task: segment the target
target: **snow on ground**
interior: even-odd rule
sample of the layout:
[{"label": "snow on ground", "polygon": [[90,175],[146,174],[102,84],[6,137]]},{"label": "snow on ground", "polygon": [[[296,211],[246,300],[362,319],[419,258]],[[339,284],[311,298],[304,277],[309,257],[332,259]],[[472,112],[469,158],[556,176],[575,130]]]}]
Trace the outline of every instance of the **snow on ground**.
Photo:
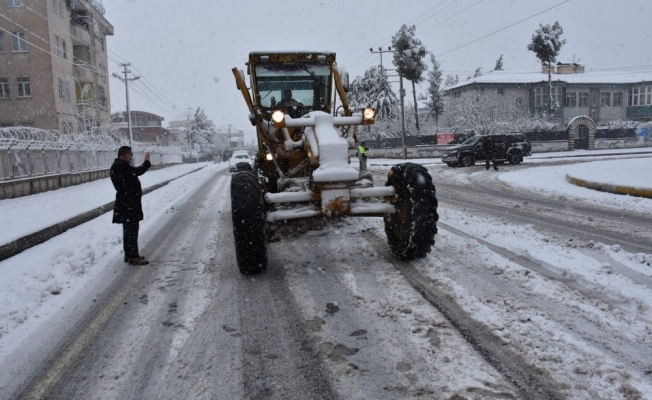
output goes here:
[{"label": "snow on ground", "polygon": [[[121,225],[112,224],[110,212],[44,243],[0,263],[0,364],[32,333],[57,311],[74,303],[77,295],[92,286],[95,279],[110,277],[125,266],[122,261]],[[563,271],[606,287],[621,300],[622,308],[638,310],[639,318],[633,318],[629,312],[621,319],[605,316],[599,304],[592,305],[578,297],[558,300],[583,309],[588,319],[605,319],[605,324],[624,327],[631,338],[640,341],[649,340],[650,302],[649,289],[638,287],[622,277],[616,277],[606,270],[605,264],[595,263],[595,258],[583,256],[583,251],[599,251],[603,257],[614,260],[642,274],[651,275],[652,256],[648,254],[630,254],[608,244],[593,244],[591,249],[570,250],[540,237],[529,228],[500,224],[488,217],[461,215],[454,217],[456,210],[446,209],[453,217],[445,219],[464,221],[457,229],[463,230],[471,224],[475,232],[483,232],[497,245],[503,246],[520,255],[544,260],[551,265],[559,264],[558,254],[564,254]],[[550,194],[647,212],[652,212],[652,199],[637,198],[598,192],[572,185],[565,180],[565,173],[573,173],[596,180],[626,177],[628,186],[652,187],[649,175],[644,174],[651,155],[638,154],[645,158],[634,159],[625,155],[619,160],[513,169],[506,166],[497,173],[476,167],[478,171],[448,168],[438,159],[410,160],[428,165],[433,173],[459,176],[462,181],[470,175],[492,173],[502,181],[511,185]],[[613,375],[623,376],[622,365],[606,356],[603,362],[600,354],[589,360],[567,360],[564,353],[583,344],[574,342],[574,338],[566,334],[556,321],[548,321],[544,315],[527,315],[517,310],[509,315],[487,303],[451,279],[449,283],[461,304],[478,319],[496,327],[505,340],[526,349],[531,345],[532,329],[540,329],[550,334],[549,347],[533,346],[528,353],[554,371],[567,362],[581,372],[587,365],[601,372],[605,379],[583,379],[591,390],[610,392],[614,389],[606,383]],[[0,231],[0,243],[5,243],[111,201],[115,193],[109,179],[22,198],[0,201],[0,224],[11,228]],[[144,187],[182,175],[199,167],[205,167],[143,197],[145,219],[141,224],[141,244],[156,235],[157,220],[186,198],[191,190],[216,172],[227,168],[227,163],[185,165],[148,172],[140,178]],[[522,268],[485,249],[483,254],[501,275],[520,278],[531,293],[547,298],[554,298],[561,293],[558,284],[532,274],[524,275]],[[470,252],[478,251],[469,240],[441,230],[436,247],[445,246]],[[627,379],[648,397],[652,398],[652,386],[639,375]],[[369,159],[370,169],[384,169],[403,160]],[[569,153],[545,153],[526,158],[525,163],[565,156]],[[431,269],[437,275],[437,258],[430,257],[416,264],[425,271]],[[500,325],[511,318],[515,319],[511,326]],[[524,321],[531,321],[531,326],[523,327]]]},{"label": "snow on ground", "polygon": [[[64,307],[72,307],[77,294],[93,286],[93,280],[100,276],[105,279],[126,265],[122,261],[122,225],[110,223],[113,213],[109,212],[0,263],[0,362],[21,344],[25,338],[42,324],[47,323],[48,317]],[[13,229],[3,229],[0,234],[0,243],[6,243],[18,235],[14,231],[20,232],[20,236],[37,231],[67,218],[110,202],[116,195],[109,178],[93,182],[31,196],[0,201],[0,224]],[[142,197],[145,220],[140,223],[140,246],[156,233],[156,221],[185,199],[193,188],[212,176],[218,170],[227,170],[228,164],[217,164],[197,164],[183,165],[147,172],[140,178],[144,188],[185,174],[202,167],[198,172],[189,174]]]}]

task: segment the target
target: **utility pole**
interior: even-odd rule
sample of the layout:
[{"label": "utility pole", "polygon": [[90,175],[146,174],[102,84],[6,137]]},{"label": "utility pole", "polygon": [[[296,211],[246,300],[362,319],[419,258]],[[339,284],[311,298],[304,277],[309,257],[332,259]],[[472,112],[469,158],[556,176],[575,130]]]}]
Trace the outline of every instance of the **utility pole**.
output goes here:
[{"label": "utility pole", "polygon": [[374,51],[373,48],[370,48],[370,52],[373,54],[380,54],[380,68],[381,76],[385,76],[383,75],[383,71],[382,54],[385,53],[391,53],[395,52],[391,49],[391,46],[389,46],[388,45],[387,50],[383,50],[381,46],[380,48],[379,46],[378,51]]},{"label": "utility pole", "polygon": [[405,94],[403,86],[403,79],[401,74],[397,71],[399,74],[400,90],[399,94],[400,98],[401,112],[402,137],[403,159],[407,159],[406,139],[405,134],[405,127],[404,104],[404,98]]},{"label": "utility pole", "polygon": [[123,79],[119,74],[115,73],[111,74],[125,83],[126,93],[126,104],[128,124],[129,138],[129,143],[131,148],[133,145],[133,138],[131,118],[130,109],[129,96],[129,92],[128,81],[134,81],[140,78],[139,76],[135,76],[131,78],[128,77],[128,74],[132,72],[126,68],[131,65],[128,63],[124,63],[120,64],[124,69],[123,73],[125,75]]},{"label": "utility pole", "polygon": [[228,126],[229,140],[229,148],[231,148],[232,139],[231,136],[231,129],[232,125],[230,124],[226,125]]},{"label": "utility pole", "polygon": [[187,133],[190,137],[189,143],[190,155],[190,161],[192,158],[192,149],[194,145],[194,142],[192,132],[190,129],[190,117],[192,113],[192,109],[190,106],[187,110],[187,120],[186,131]]}]

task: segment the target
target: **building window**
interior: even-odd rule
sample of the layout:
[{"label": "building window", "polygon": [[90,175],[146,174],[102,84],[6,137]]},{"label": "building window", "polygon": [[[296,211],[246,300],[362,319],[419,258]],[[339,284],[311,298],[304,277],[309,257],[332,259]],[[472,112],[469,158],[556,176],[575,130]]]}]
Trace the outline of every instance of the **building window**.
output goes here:
[{"label": "building window", "polygon": [[7,3],[8,7],[19,7],[23,5],[22,0],[7,0]]},{"label": "building window", "polygon": [[69,81],[61,78],[59,78],[58,81],[59,97],[60,99],[69,101],[70,99],[70,88]]},{"label": "building window", "polygon": [[652,86],[646,86],[642,87],[637,87],[629,89],[628,94],[629,99],[628,104],[630,106],[648,106],[652,105]]},{"label": "building window", "polygon": [[13,51],[16,52],[26,52],[27,50],[27,46],[25,38],[25,32],[12,32],[12,39]]},{"label": "building window", "polygon": [[498,96],[499,95],[504,95],[505,91],[504,93],[504,89],[497,89]]},{"label": "building window", "polygon": [[592,92],[591,95],[591,107],[597,107],[599,103],[599,93],[597,92]]},{"label": "building window", "polygon": [[9,83],[9,79],[7,78],[0,78],[0,98],[4,99],[8,99],[10,98]]},{"label": "building window", "polygon": [[62,56],[61,40],[59,36],[57,35],[55,35],[55,54],[60,57]]},{"label": "building window", "polygon": [[0,53],[6,52],[5,51],[4,34],[4,32],[0,32]]},{"label": "building window", "polygon": [[607,107],[611,106],[611,93],[609,92],[604,92],[602,93],[601,94],[601,107]]},{"label": "building window", "polygon": [[580,92],[579,95],[578,107],[588,107],[588,92]]},{"label": "building window", "polygon": [[14,125],[14,123],[12,122],[0,122],[0,128],[13,127]]},{"label": "building window", "polygon": [[613,101],[613,106],[616,107],[621,107],[623,104],[623,93],[621,92],[614,92]]},{"label": "building window", "polygon": [[535,89],[535,107],[542,107],[544,103],[543,102],[543,89],[540,87],[539,87]]},{"label": "building window", "polygon": [[553,108],[556,109],[562,104],[563,94],[564,88],[562,87],[552,87],[551,90],[552,90]]},{"label": "building window", "polygon": [[577,98],[576,93],[569,93],[567,92],[565,96],[564,106],[567,107],[576,107],[577,105],[576,100],[577,102]]},{"label": "building window", "polygon": [[30,78],[26,77],[20,77],[22,78],[17,78],[17,89],[18,97],[21,98],[31,97],[31,87]]},{"label": "building window", "polygon": [[107,103],[106,99],[107,100],[104,87],[99,85],[97,87],[99,99],[99,104],[104,107],[106,107]]}]

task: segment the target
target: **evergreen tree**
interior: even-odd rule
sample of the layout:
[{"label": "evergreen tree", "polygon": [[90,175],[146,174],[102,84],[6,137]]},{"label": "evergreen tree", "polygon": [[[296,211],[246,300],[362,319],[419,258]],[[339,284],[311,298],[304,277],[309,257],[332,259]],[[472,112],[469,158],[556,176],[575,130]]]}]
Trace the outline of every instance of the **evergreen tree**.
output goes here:
[{"label": "evergreen tree", "polygon": [[566,43],[566,39],[559,39],[563,33],[563,29],[557,20],[552,26],[540,24],[540,26],[532,37],[532,42],[527,46],[528,50],[533,51],[542,64],[548,67],[549,99],[548,110],[550,116],[553,111],[552,85],[551,82],[551,64],[555,62],[561,48]]},{"label": "evergreen tree", "polygon": [[215,140],[216,133],[212,123],[209,122],[207,117],[202,109],[199,106],[190,122],[188,132],[186,136],[186,144],[191,151],[196,150],[203,153],[209,153]]},{"label": "evergreen tree", "polygon": [[435,118],[436,125],[438,125],[439,117],[444,112],[444,107],[443,98],[441,94],[442,73],[441,71],[439,62],[436,60],[435,56],[431,54],[432,70],[428,72],[428,94],[430,98],[428,105]]},{"label": "evergreen tree", "polygon": [[392,37],[392,46],[395,50],[393,54],[393,62],[401,76],[412,82],[415,119],[415,125],[418,133],[419,130],[418,109],[416,95],[416,83],[422,82],[424,79],[422,75],[427,70],[427,66],[423,60],[428,53],[420,40],[415,37],[415,25],[410,26],[402,25],[397,34]]},{"label": "evergreen tree", "polygon": [[498,59],[497,60],[494,69],[494,71],[503,71],[503,55],[502,53]]},{"label": "evergreen tree", "polygon": [[374,66],[366,71],[363,77],[358,77],[351,83],[347,98],[353,110],[360,110],[366,107],[371,107],[376,109],[376,119],[380,120],[395,118],[398,114],[398,100],[387,80],[385,74],[380,72],[379,68]]},{"label": "evergreen tree", "polygon": [[481,67],[479,67],[475,70],[473,78],[476,78],[482,76]]},{"label": "evergreen tree", "polygon": [[459,83],[459,76],[457,75],[447,75],[444,85],[448,88],[456,85]]}]

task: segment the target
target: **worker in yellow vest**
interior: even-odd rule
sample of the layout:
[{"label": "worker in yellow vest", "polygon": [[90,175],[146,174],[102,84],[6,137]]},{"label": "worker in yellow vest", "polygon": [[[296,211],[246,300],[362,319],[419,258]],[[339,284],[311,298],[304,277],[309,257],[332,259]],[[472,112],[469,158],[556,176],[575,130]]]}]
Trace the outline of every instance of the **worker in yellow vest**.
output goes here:
[{"label": "worker in yellow vest", "polygon": [[360,162],[360,166],[359,170],[362,172],[367,170],[367,156],[369,149],[364,141],[363,141],[359,143],[358,148],[358,153]]}]

